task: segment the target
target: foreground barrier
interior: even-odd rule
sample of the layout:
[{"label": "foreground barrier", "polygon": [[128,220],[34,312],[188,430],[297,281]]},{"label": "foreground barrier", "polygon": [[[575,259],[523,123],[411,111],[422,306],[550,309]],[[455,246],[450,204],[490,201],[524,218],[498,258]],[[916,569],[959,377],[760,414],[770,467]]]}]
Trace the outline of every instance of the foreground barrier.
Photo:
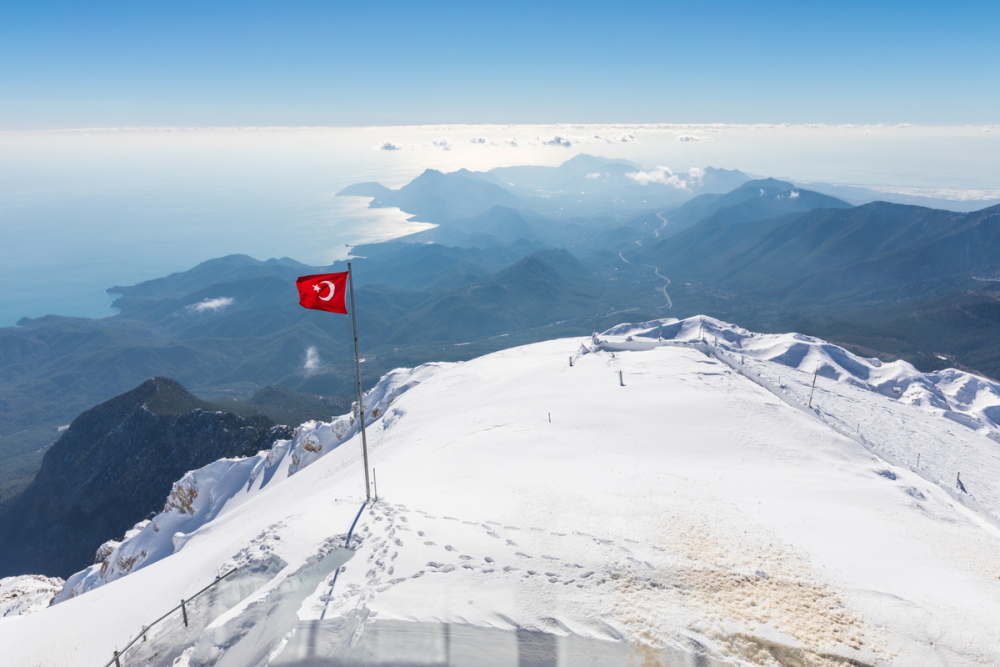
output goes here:
[{"label": "foreground barrier", "polygon": [[182,599],[179,605],[170,610],[149,624],[120,651],[115,650],[112,658],[104,667],[124,667],[130,658],[134,658],[137,648],[148,642],[150,636],[160,636],[178,626],[190,629],[193,625],[206,626],[212,619],[211,609],[221,607],[216,599],[209,604],[202,604],[205,600],[204,595],[237,572],[239,568],[234,568],[186,599]]}]

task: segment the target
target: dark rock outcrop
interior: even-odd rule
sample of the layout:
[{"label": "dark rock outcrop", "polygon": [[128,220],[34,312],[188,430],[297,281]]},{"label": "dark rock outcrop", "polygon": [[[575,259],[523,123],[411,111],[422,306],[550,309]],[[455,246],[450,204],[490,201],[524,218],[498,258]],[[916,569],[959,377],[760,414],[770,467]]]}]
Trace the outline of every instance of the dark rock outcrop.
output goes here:
[{"label": "dark rock outcrop", "polygon": [[0,518],[0,577],[28,573],[66,577],[91,563],[99,544],[118,537],[148,515],[161,509],[173,483],[186,472],[221,458],[247,456],[270,447],[275,440],[289,438],[293,431],[262,416],[245,417],[222,411],[190,394],[175,380],[158,377],[82,413],[46,453],[36,479]]}]

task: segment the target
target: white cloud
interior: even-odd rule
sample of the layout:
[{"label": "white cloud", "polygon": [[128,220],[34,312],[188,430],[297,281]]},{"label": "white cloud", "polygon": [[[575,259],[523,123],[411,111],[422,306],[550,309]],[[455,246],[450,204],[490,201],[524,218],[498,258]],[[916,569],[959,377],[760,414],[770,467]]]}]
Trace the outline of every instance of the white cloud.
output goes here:
[{"label": "white cloud", "polygon": [[452,150],[453,146],[448,139],[440,139],[432,142],[433,146],[437,147],[443,150],[448,151]]},{"label": "white cloud", "polygon": [[686,134],[684,135],[679,135],[676,137],[677,141],[684,142],[696,142],[705,140],[701,136],[693,135]]},{"label": "white cloud", "polygon": [[794,190],[790,192],[789,197],[790,198],[798,198],[801,196],[800,195],[799,191],[795,190]]},{"label": "white cloud", "polygon": [[558,135],[543,141],[543,145],[556,146],[564,147],[568,148],[572,146],[572,142],[568,139]]},{"label": "white cloud", "polygon": [[697,167],[693,167],[688,170],[688,182],[696,182],[699,184],[701,184],[705,175],[705,169]]},{"label": "white cloud", "polygon": [[656,168],[648,171],[640,171],[627,173],[626,176],[634,180],[641,185],[646,185],[654,183],[670,186],[679,189],[688,189],[688,185],[686,181],[666,167],[662,166]]},{"label": "white cloud", "polygon": [[597,179],[601,178],[602,174],[599,172],[591,172],[593,173],[588,173],[584,176],[589,179]]},{"label": "white cloud", "polygon": [[402,146],[395,144],[391,142],[385,142],[376,148],[377,150],[390,151],[397,151],[402,150]]},{"label": "white cloud", "polygon": [[311,375],[318,371],[320,364],[320,360],[316,346],[310,346],[306,351],[306,357],[303,365],[303,369],[306,375]]},{"label": "white cloud", "polygon": [[200,302],[188,306],[188,309],[194,312],[218,311],[233,304],[236,299],[229,297],[219,297],[215,298],[207,298]]}]

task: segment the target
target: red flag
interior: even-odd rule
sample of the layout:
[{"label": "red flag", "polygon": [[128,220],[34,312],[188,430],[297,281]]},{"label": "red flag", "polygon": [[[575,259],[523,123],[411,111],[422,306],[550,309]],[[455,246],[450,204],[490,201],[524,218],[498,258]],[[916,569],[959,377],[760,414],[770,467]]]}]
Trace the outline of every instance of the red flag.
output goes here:
[{"label": "red flag", "polygon": [[330,312],[346,314],[347,310],[345,299],[349,272],[310,275],[297,278],[296,284],[299,292],[299,303],[305,308],[321,310]]}]

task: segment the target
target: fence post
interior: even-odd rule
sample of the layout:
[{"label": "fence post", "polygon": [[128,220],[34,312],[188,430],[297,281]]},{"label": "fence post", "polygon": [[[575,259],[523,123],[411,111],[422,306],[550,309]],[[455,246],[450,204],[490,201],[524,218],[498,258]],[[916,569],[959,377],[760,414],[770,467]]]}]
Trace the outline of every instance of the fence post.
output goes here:
[{"label": "fence post", "polygon": [[185,605],[185,601],[182,598],[180,604],[182,612],[183,618],[184,627],[188,627],[188,618]]},{"label": "fence post", "polygon": [[619,370],[619,374],[620,386],[625,386],[624,383],[623,378],[623,374],[622,370]]},{"label": "fence post", "polygon": [[119,660],[119,653],[116,649],[114,652],[114,663],[116,667],[121,667]]}]

